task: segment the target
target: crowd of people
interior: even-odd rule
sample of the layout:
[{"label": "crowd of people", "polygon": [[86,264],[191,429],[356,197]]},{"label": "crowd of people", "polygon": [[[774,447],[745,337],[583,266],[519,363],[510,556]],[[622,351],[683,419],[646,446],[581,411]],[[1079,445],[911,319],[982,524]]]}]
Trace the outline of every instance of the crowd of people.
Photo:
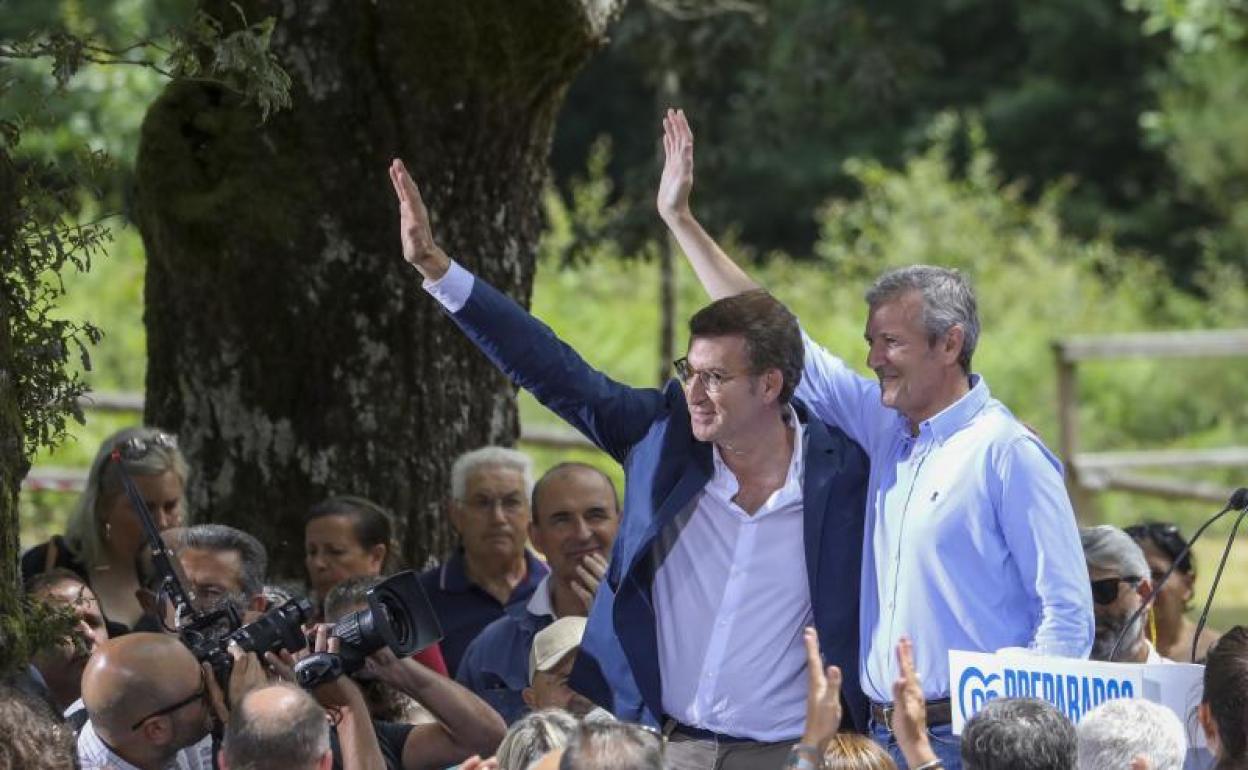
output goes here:
[{"label": "crowd of people", "polygon": [[355,768],[572,769],[909,768],[913,769],[1182,768],[1194,735],[1174,713],[1141,699],[1107,701],[1073,724],[1051,704],[1030,698],[992,699],[954,736],[948,652],[1020,649],[1041,655],[1148,663],[1195,658],[1207,664],[1197,722],[1221,768],[1248,766],[1248,629],[1197,633],[1185,614],[1197,575],[1178,528],[1168,524],[1078,529],[1056,456],[996,398],[970,364],[980,333],[974,292],[958,272],[920,265],[887,272],[866,293],[869,380],[804,334],[796,317],[735,265],[690,212],[694,139],[682,112],[664,119],[665,160],[658,210],[713,300],[689,320],[690,343],[671,383],[660,389],[627,387],[598,372],[537,319],[446,255],[436,244],[421,194],[401,162],[392,165],[404,257],[423,277],[423,288],[500,369],[591,440],[624,469],[623,495],[603,469],[579,462],[559,463],[535,480],[531,458],[512,448],[482,446],[453,460],[446,515],[458,538],[454,550],[418,578],[441,627],[441,641],[405,657],[384,646],[346,673],[334,622],[367,606],[368,592],[399,569],[399,519],[367,498],[336,495],[309,510],[304,529],[308,648],[258,655],[232,644],[227,667],[201,661],[178,634],[175,608],[131,501],[141,497],[198,612],[232,609],[242,622],[255,621],[299,590],[270,580],[264,545],[242,529],[188,521],[184,490],[195,459],[183,457],[173,436],[153,427],[122,430],[101,445],[66,533],[28,550],[21,560],[27,595],[75,618],[71,638],[36,651],[29,668],[0,691],[0,766],[144,770]]}]

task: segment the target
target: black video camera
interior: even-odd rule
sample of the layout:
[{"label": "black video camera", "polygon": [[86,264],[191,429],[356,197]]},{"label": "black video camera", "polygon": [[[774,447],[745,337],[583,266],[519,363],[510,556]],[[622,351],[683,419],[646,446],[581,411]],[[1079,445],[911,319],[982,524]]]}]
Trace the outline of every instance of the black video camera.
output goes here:
[{"label": "black video camera", "polygon": [[428,598],[415,572],[407,570],[390,577],[365,593],[369,607],[352,613],[341,618],[334,626],[332,634],[341,640],[340,655],[343,659],[344,671],[349,674],[363,666],[366,657],[384,646],[388,647],[398,656],[408,656],[438,642],[442,636],[441,628]]},{"label": "black video camera", "polygon": [[283,650],[294,652],[304,649],[306,642],[302,627],[313,616],[313,606],[306,598],[292,598],[251,623],[240,626],[236,611],[232,606],[227,608],[224,615],[219,612],[200,616],[200,620],[180,629],[180,636],[200,662],[209,662],[218,681],[225,687],[234,661],[228,650],[230,642],[236,642],[244,652],[254,652],[263,660],[265,653]]},{"label": "black video camera", "polygon": [[441,639],[442,631],[431,604],[415,572],[408,570],[390,577],[366,592],[368,607],[346,615],[334,625],[330,635],[340,638],[340,649],[336,656],[329,653],[320,653],[301,660],[295,669],[296,678],[304,688],[310,689],[341,674],[351,674],[363,667],[367,657],[383,647],[389,647],[396,656],[405,657],[428,647]]}]

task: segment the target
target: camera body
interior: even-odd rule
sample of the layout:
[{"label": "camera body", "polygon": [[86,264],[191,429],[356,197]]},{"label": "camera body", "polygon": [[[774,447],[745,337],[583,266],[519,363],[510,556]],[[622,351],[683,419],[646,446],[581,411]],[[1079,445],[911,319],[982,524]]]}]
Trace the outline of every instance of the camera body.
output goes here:
[{"label": "camera body", "polygon": [[305,598],[292,598],[251,623],[241,626],[237,612],[232,606],[227,606],[224,610],[201,616],[194,622],[181,630],[181,638],[200,662],[209,662],[220,685],[226,688],[234,661],[228,649],[231,642],[236,642],[244,652],[253,652],[262,658],[268,652],[276,652],[283,649],[294,653],[308,646],[302,628],[313,617],[313,605]]},{"label": "camera body", "polygon": [[442,638],[441,628],[429,600],[414,571],[406,570],[390,577],[366,592],[368,608],[351,613],[341,618],[335,625],[331,634],[341,640],[340,653],[344,672],[350,674],[362,667],[367,656],[385,646],[390,648],[396,656],[406,657],[435,643]]}]

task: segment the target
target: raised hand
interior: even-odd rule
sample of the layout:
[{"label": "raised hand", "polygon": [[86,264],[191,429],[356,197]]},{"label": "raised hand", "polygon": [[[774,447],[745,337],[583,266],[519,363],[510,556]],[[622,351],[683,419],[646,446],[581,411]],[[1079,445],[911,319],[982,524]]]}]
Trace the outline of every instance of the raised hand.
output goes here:
[{"label": "raised hand", "polygon": [[577,566],[571,583],[571,587],[579,602],[584,605],[584,611],[587,616],[592,607],[598,587],[605,576],[607,569],[607,560],[598,554],[592,553],[583,558]]},{"label": "raised hand", "polygon": [[807,656],[808,690],[806,713],[806,724],[801,743],[815,747],[820,758],[838,731],[842,720],[841,690],[842,674],[837,666],[824,667],[819,647],[817,631],[808,627],[803,633]]},{"label": "raised hand", "polygon": [[657,206],[660,216],[670,224],[672,219],[690,215],[689,198],[693,182],[693,135],[682,110],[669,109],[663,121],[665,161],[657,197]]},{"label": "raised hand", "polygon": [[936,758],[930,747],[926,729],[926,703],[920,680],[913,663],[913,643],[909,638],[903,636],[898,643],[896,652],[898,659],[901,675],[893,684],[894,709],[890,720],[893,732],[902,751],[911,767],[923,764]]},{"label": "raised hand", "polygon": [[450,265],[449,257],[434,242],[427,210],[419,191],[402,161],[394,158],[389,168],[389,174],[399,203],[400,213],[400,232],[404,259],[418,269],[426,279],[435,280],[442,277]]}]

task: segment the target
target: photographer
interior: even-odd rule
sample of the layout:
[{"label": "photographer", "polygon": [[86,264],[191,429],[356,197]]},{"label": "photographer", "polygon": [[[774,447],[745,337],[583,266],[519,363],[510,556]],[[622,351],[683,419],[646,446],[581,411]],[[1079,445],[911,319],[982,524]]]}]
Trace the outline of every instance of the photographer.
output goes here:
[{"label": "photographer", "polygon": [[[419,701],[439,721],[433,724],[413,725],[371,720],[385,766],[391,770],[434,770],[458,763],[475,754],[486,756],[493,754],[505,732],[505,725],[499,715],[483,701],[455,682],[408,658],[397,658],[389,648],[382,648],[368,657],[365,670],[381,681]],[[340,640],[331,636],[332,625],[317,625],[313,652],[340,652]],[[267,661],[285,677],[293,680],[296,657],[284,652],[280,655],[268,654]],[[335,767],[341,767],[335,750]]]},{"label": "photographer", "polygon": [[176,637],[144,633],[133,633],[102,643],[88,662],[82,681],[82,696],[89,719],[82,728],[77,743],[78,758],[83,770],[90,770],[132,766],[144,770],[162,770],[174,762],[182,770],[206,770],[211,767],[211,741],[209,734],[212,721],[207,676],[193,655]]}]

